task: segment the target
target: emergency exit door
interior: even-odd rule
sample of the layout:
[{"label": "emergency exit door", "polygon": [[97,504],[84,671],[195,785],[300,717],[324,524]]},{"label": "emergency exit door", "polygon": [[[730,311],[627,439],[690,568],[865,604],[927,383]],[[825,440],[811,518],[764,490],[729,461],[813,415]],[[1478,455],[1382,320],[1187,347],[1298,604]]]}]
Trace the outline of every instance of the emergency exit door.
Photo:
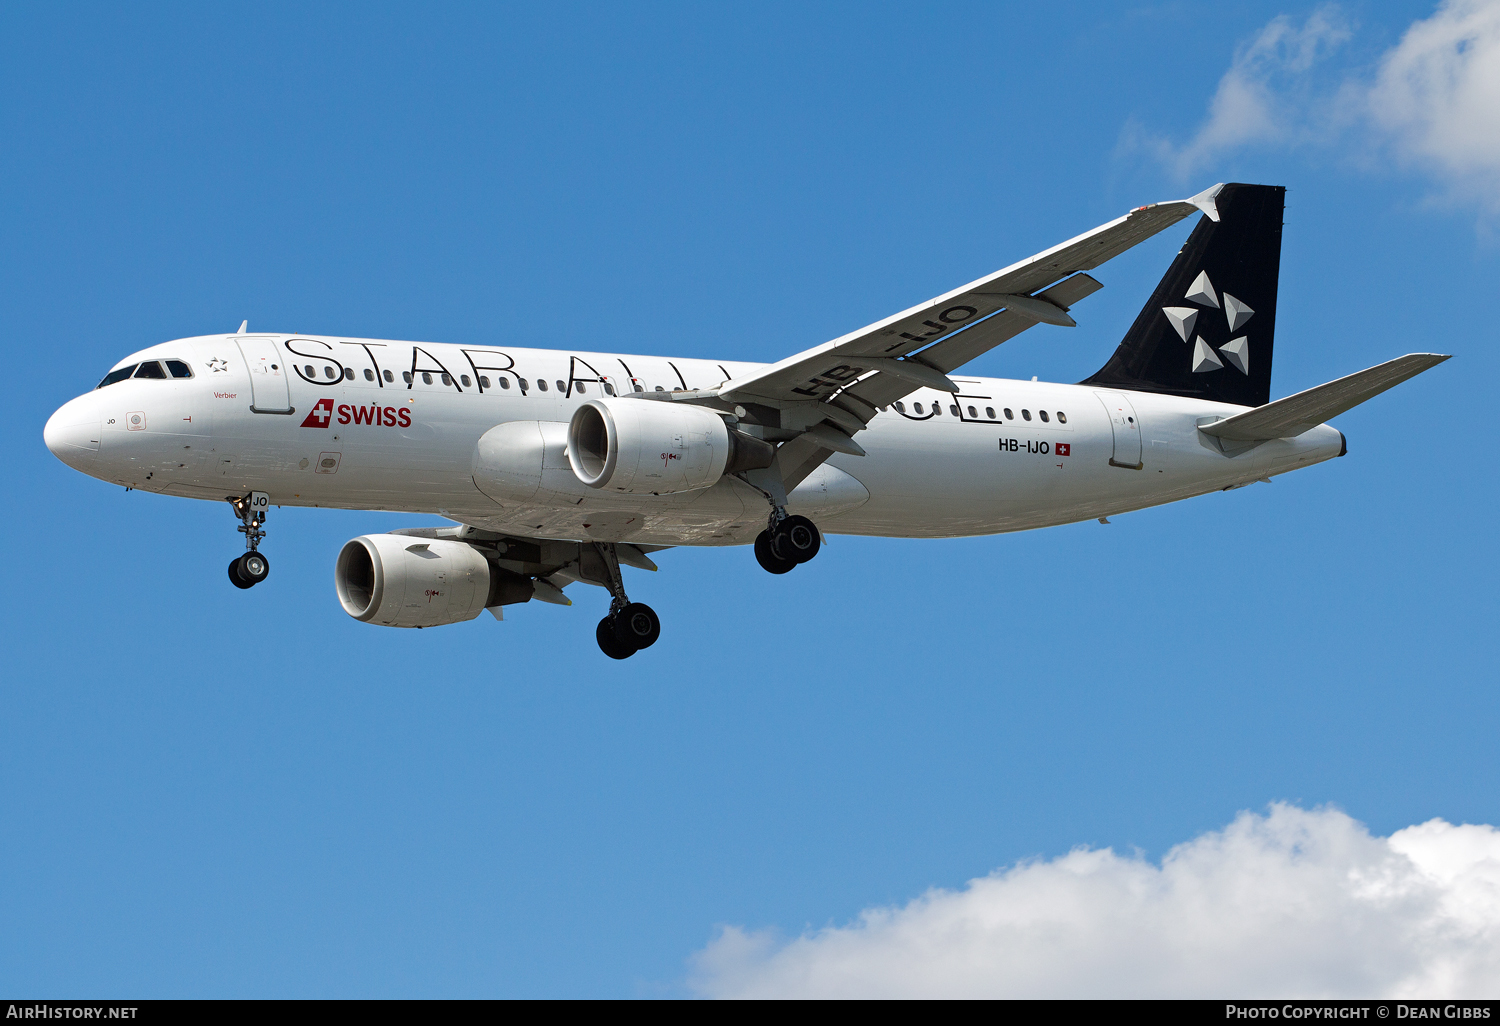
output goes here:
[{"label": "emergency exit door", "polygon": [[289,414],[293,412],[289,399],[289,385],[286,365],[274,340],[270,338],[238,338],[237,342],[248,367],[250,376],[252,397],[251,410],[256,413]]},{"label": "emergency exit door", "polygon": [[1129,469],[1138,470],[1143,468],[1141,433],[1139,421],[1134,409],[1127,396],[1122,393],[1110,392],[1095,392],[1108,413],[1113,434],[1113,453],[1108,465]]}]

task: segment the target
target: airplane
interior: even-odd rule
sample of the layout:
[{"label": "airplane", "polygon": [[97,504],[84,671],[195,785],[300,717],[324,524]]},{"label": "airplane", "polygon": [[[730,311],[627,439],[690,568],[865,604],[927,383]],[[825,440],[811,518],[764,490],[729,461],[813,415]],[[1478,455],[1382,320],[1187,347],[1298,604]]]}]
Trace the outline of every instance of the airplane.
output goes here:
[{"label": "airplane", "polygon": [[[564,589],[579,581],[608,589],[611,609],[595,628],[603,654],[621,660],[657,642],[662,625],[654,609],[627,596],[621,566],[656,570],[651,554],[670,547],[751,545],[762,568],[781,575],[816,557],[825,534],[928,538],[988,535],[1096,519],[1256,482],[1346,454],[1346,439],[1326,421],[1450,357],[1412,353],[1273,402],[1270,391],[1285,189],[1228,182],[1183,200],[1148,205],[936,298],[773,364],[534,349],[504,344],[419,342],[238,331],[173,340],[129,355],[93,389],[61,406],[45,425],[44,443],[65,465],[115,485],[231,504],[246,546],[227,568],[232,585],[246,590],[268,578],[264,528],[271,505],[436,513],[454,524],[362,536],[345,543],[335,562],[336,596],[350,617],[380,626],[422,628],[464,621],[530,600],[570,605]],[[1033,326],[1077,326],[1071,310],[1102,285],[1088,272],[1196,212],[1197,225],[1106,365],[1076,385],[963,376],[960,367]]]}]

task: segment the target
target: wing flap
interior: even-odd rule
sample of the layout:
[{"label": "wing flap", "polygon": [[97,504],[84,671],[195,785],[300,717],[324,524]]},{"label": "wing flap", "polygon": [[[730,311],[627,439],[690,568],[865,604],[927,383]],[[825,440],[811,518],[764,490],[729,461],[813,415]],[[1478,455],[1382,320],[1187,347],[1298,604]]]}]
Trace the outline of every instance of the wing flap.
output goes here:
[{"label": "wing flap", "polygon": [[1245,413],[1198,427],[1204,433],[1228,440],[1245,441],[1262,441],[1296,436],[1447,360],[1451,356],[1436,354],[1409,354],[1256,408]]}]

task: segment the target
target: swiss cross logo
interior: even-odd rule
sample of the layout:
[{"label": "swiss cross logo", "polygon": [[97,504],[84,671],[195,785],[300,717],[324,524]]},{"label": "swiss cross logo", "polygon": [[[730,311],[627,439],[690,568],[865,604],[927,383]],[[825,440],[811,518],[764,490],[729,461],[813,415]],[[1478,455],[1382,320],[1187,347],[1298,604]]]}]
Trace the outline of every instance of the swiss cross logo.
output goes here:
[{"label": "swiss cross logo", "polygon": [[306,419],[300,425],[305,428],[327,428],[332,420],[334,400],[330,398],[325,398],[319,400],[309,413]]},{"label": "swiss cross logo", "polygon": [[1055,443],[1054,448],[1055,454],[1059,456],[1070,456],[1070,443]]}]

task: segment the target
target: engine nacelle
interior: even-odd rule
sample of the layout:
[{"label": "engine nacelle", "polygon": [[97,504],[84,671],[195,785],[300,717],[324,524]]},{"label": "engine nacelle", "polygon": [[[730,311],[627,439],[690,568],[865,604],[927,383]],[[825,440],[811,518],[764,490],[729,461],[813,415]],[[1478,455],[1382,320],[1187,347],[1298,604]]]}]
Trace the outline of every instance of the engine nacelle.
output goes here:
[{"label": "engine nacelle", "polygon": [[584,497],[593,498],[598,494],[582,484],[572,471],[567,454],[568,424],[563,422],[511,421],[496,426],[479,439],[473,456],[472,469],[476,486],[492,499],[503,504],[547,504],[574,503]]},{"label": "engine nacelle", "polygon": [[670,494],[712,487],[724,474],[733,452],[730,431],[721,415],[700,407],[666,402],[616,397],[589,401],[577,409],[570,422],[567,437],[567,456],[573,472],[584,485],[613,492],[644,494]]},{"label": "engine nacelle", "polygon": [[491,591],[491,567],[480,553],[464,542],[388,534],[360,536],[346,543],[336,562],[336,592],[345,611],[355,619],[379,625],[410,628],[434,626],[473,619],[486,607]]}]

